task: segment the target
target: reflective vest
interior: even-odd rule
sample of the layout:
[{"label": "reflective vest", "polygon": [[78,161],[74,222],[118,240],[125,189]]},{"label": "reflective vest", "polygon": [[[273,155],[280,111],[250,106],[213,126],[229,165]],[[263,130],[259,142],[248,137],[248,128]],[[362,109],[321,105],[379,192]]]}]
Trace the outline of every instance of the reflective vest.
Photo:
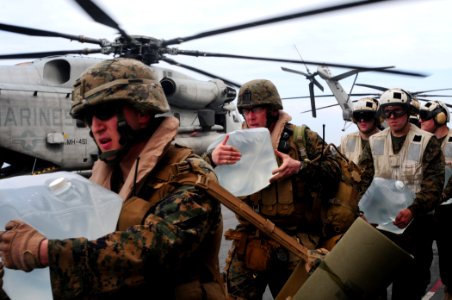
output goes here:
[{"label": "reflective vest", "polygon": [[341,138],[341,145],[340,150],[348,159],[352,161],[356,164],[358,164],[359,158],[362,152],[362,141],[359,132],[355,132],[346,135]]},{"label": "reflective vest", "polygon": [[446,172],[445,173],[446,178],[445,179],[445,185],[447,185],[450,175],[451,177],[452,171],[452,129],[449,129],[449,131],[447,135],[442,142],[441,146],[445,159]]},{"label": "reflective vest", "polygon": [[389,128],[382,131],[371,136],[369,140],[372,153],[375,172],[374,176],[377,177],[399,180],[403,182],[415,193],[420,191],[420,187],[423,176],[422,167],[422,159],[427,145],[430,139],[433,135],[414,126],[410,126],[410,130],[402,147],[397,155],[393,151],[393,147]]}]

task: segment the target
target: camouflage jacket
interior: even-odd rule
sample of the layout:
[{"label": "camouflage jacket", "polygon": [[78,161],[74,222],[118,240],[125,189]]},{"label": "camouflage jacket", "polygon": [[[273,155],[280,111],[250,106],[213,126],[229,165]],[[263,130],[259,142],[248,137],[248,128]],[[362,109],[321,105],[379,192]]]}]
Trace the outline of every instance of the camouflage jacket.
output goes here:
[{"label": "camouflage jacket", "polygon": [[[221,207],[219,202],[193,187],[194,186],[176,186],[154,205],[141,223],[130,227],[125,230],[113,232],[96,240],[89,240],[82,238],[59,240],[49,240],[49,262],[53,294],[55,299],[115,299],[138,298],[145,293],[146,297],[157,299],[187,299],[191,294],[178,288],[192,281],[196,281],[199,290],[199,282],[214,286],[219,277],[218,254],[222,230]],[[136,177],[138,187],[153,179],[151,171],[159,166],[158,163],[166,158],[168,146],[177,131],[178,122],[170,119],[163,122],[150,139],[141,153]],[[112,167],[99,160],[93,168],[92,180],[109,188]],[[135,178],[136,160],[119,193],[125,199],[130,198],[134,184],[129,177]],[[210,166],[194,154],[187,158],[192,164],[196,164],[208,174],[214,175]],[[210,271],[205,271],[205,256],[211,256],[216,262]],[[191,289],[191,293],[197,293],[197,289]],[[205,290],[199,294],[207,294]]]},{"label": "camouflage jacket", "polygon": [[[443,185],[444,185],[444,173],[445,167],[444,160],[444,156],[442,152],[440,142],[435,138],[431,138],[427,145],[422,161],[422,179],[420,191],[417,193],[412,205],[409,207],[415,217],[427,214],[435,208],[439,201]],[[363,171],[361,178],[360,194],[363,195],[372,182],[374,175],[374,164],[370,146],[369,144],[364,148],[359,162],[359,166]],[[405,138],[396,138],[392,137],[393,153],[398,153],[405,141]]]},{"label": "camouflage jacket", "polygon": [[[288,179],[291,183],[290,187],[283,185],[281,181],[272,183],[264,189],[252,195],[243,198],[248,204],[289,234],[296,235],[303,244],[314,249],[324,234],[325,225],[323,221],[322,216],[329,204],[329,200],[334,197],[341,177],[341,171],[340,164],[332,154],[321,155],[327,146],[323,140],[318,134],[307,127],[304,131],[304,149],[301,149],[299,144],[294,141],[294,133],[295,125],[288,122],[292,119],[287,113],[280,111],[279,118],[271,133],[271,139],[273,148],[287,154],[294,159],[302,161],[305,159],[314,161],[311,163],[307,163],[298,173],[293,175]],[[284,192],[293,193],[293,204],[294,208],[289,210],[286,214],[279,212],[271,214],[267,213],[265,208],[266,204],[263,199],[271,189],[279,190],[274,194],[277,199]],[[241,231],[245,226],[247,231],[255,231],[254,227],[249,225],[246,221],[239,218]],[[275,198],[274,205],[278,205],[278,200]],[[210,159],[210,153],[204,156]],[[279,166],[281,161],[277,157]],[[245,123],[242,128],[247,128]],[[310,243],[315,240],[314,244]]]}]

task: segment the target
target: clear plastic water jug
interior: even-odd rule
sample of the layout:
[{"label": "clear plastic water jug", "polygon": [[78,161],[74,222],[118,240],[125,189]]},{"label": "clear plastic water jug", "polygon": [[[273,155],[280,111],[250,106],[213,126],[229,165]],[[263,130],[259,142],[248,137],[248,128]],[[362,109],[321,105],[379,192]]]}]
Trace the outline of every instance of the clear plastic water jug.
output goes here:
[{"label": "clear plastic water jug", "polygon": [[412,204],[415,197],[415,194],[401,181],[393,179],[386,179],[378,177],[375,177],[367,190],[359,202],[359,207],[370,224],[378,224],[377,228],[399,234],[403,233],[406,227],[401,229],[394,225],[393,223],[398,213]]},{"label": "clear plastic water jug", "polygon": [[[89,239],[95,239],[115,230],[122,204],[122,200],[119,195],[96,184],[77,174],[68,172],[57,172],[42,175],[26,176],[21,176],[0,180],[0,228],[3,230],[6,223],[13,219],[20,219],[31,225],[50,239],[62,239],[76,237],[85,237]],[[12,300],[41,299],[45,300],[52,299],[49,270],[48,268],[34,270],[28,273],[17,270],[5,269],[4,283],[3,288]]]},{"label": "clear plastic water jug", "polygon": [[[264,188],[269,185],[269,181],[272,176],[272,171],[278,167],[274,151],[272,145],[269,131],[265,128],[255,128],[251,129],[237,130],[229,133],[229,138],[227,144],[236,147],[241,153],[241,158],[237,163],[229,165],[218,165],[215,169],[220,184],[235,196],[246,196],[254,193]],[[224,135],[219,137],[208,147],[208,151],[214,148],[223,141],[225,136]]]}]

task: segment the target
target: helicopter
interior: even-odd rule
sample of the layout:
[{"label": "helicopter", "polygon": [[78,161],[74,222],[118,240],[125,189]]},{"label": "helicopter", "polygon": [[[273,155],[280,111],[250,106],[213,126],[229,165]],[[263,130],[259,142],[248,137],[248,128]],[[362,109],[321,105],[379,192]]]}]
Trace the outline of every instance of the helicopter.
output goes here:
[{"label": "helicopter", "polygon": [[[105,39],[98,39],[27,27],[1,23],[0,30],[12,33],[37,37],[63,38],[82,43],[95,44],[98,48],[6,54],[0,54],[0,59],[36,59],[15,65],[0,67],[0,165],[4,162],[8,163],[8,168],[3,168],[0,176],[12,176],[21,172],[34,172],[41,170],[89,170],[97,157],[97,149],[89,134],[89,128],[69,117],[71,86],[84,70],[103,59],[89,56],[91,54],[98,54],[134,58],[152,66],[163,87],[171,107],[171,114],[179,118],[181,123],[176,142],[191,147],[198,153],[203,153],[207,147],[218,135],[240,128],[241,118],[233,102],[236,96],[236,90],[241,84],[192,66],[180,63],[169,57],[171,55],[183,55],[195,57],[212,57],[295,63],[300,64],[298,60],[184,50],[177,49],[169,46],[197,39],[263,25],[370,4],[384,1],[357,1],[328,6],[319,9],[305,10],[280,16],[203,32],[198,34],[166,40],[140,35],[130,35],[93,0],[73,0],[77,5],[96,22],[116,30],[120,35],[112,42]],[[171,69],[153,66],[160,61],[208,76],[212,80],[202,81]],[[322,63],[328,65],[349,68],[353,67],[363,71],[375,69],[370,67]],[[390,72],[414,76],[425,76],[425,74],[394,70]],[[319,64],[319,62],[302,61],[303,64]]]},{"label": "helicopter", "polygon": [[[40,59],[27,63],[11,66],[0,66],[0,138],[2,146],[1,155],[2,159],[12,166],[9,172],[30,166],[47,169],[51,165],[70,170],[79,170],[90,169],[97,156],[97,147],[89,135],[89,131],[83,122],[77,122],[70,117],[71,93],[73,83],[85,69],[102,60],[98,58],[85,58],[74,56],[57,56]],[[235,99],[236,91],[219,80],[200,81],[179,72],[156,67],[154,70],[165,91],[174,115],[179,117],[181,124],[179,129],[177,142],[191,147],[199,152],[206,148],[217,134],[233,128],[238,128],[240,121],[238,113],[230,102]]]},{"label": "helicopter", "polygon": [[[290,72],[305,76],[310,82],[309,85],[310,96],[292,97],[287,97],[282,99],[295,99],[310,98],[312,108],[301,113],[311,112],[314,118],[317,116],[316,111],[314,85],[318,87],[322,92],[324,89],[320,82],[314,76],[319,76],[325,80],[332,94],[322,95],[316,97],[334,97],[337,103],[319,108],[317,109],[323,109],[338,106],[342,109],[342,117],[346,124],[352,121],[353,103],[357,101],[350,98],[353,97],[377,97],[390,88],[367,84],[356,83],[357,76],[360,72],[369,71],[379,71],[393,68],[392,66],[375,68],[374,70],[369,69],[367,70],[353,69],[337,75],[332,75],[329,66],[318,66],[317,71],[313,73],[306,67],[307,72],[282,67],[280,68],[284,71]],[[444,88],[440,89],[436,89],[419,91],[408,91],[416,102],[415,107],[420,106],[419,101],[423,101],[427,102],[434,98],[445,98],[452,97],[451,95],[437,94],[428,94],[431,92],[435,92],[452,90],[452,88]],[[349,94],[347,93],[339,81],[355,74],[355,78]],[[352,91],[354,86],[366,87],[380,91],[382,93],[352,93]],[[446,103],[447,107],[452,107],[452,105]]]}]

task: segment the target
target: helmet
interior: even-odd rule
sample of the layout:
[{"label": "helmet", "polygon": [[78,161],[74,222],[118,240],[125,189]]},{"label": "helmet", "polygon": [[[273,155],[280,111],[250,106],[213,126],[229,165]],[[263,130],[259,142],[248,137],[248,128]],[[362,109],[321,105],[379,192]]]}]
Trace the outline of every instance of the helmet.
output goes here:
[{"label": "helmet", "polygon": [[419,114],[420,106],[421,106],[419,101],[418,101],[416,97],[413,97],[410,102],[410,115],[415,116],[417,116]]},{"label": "helmet", "polygon": [[426,103],[420,110],[420,115],[421,119],[428,120],[432,118],[434,118],[434,120],[437,124],[442,125],[450,121],[450,115],[448,107],[443,102],[439,101],[433,101]]},{"label": "helmet", "polygon": [[379,100],[380,102],[380,107],[382,108],[386,106],[395,105],[399,105],[403,107],[407,110],[411,109],[410,108],[410,104],[412,97],[409,93],[402,89],[397,88],[393,88],[387,90],[381,95]]},{"label": "helmet", "polygon": [[283,108],[281,99],[279,94],[275,86],[271,81],[263,79],[256,79],[248,82],[241,86],[238,97],[238,102],[237,107],[240,113],[242,113],[242,110],[259,106],[269,106],[273,108],[278,110]]},{"label": "helmet", "polygon": [[359,99],[354,105],[353,108],[352,118],[353,122],[357,123],[358,119],[363,118],[366,120],[371,120],[373,119],[377,121],[377,126],[378,124],[379,126],[380,122],[378,115],[379,104],[377,99],[368,97],[367,97]]},{"label": "helmet", "polygon": [[370,111],[377,112],[379,107],[378,99],[367,97],[366,98],[362,98],[357,101],[354,105],[353,108],[353,112],[366,111]]},{"label": "helmet", "polygon": [[118,58],[116,59],[106,60],[86,70],[75,83],[72,95],[72,105],[70,113],[73,118],[82,119],[88,108],[102,103],[122,101],[130,104],[141,113],[161,113],[168,112],[170,108],[164,92],[153,71],[147,66],[141,62],[134,59]]}]

